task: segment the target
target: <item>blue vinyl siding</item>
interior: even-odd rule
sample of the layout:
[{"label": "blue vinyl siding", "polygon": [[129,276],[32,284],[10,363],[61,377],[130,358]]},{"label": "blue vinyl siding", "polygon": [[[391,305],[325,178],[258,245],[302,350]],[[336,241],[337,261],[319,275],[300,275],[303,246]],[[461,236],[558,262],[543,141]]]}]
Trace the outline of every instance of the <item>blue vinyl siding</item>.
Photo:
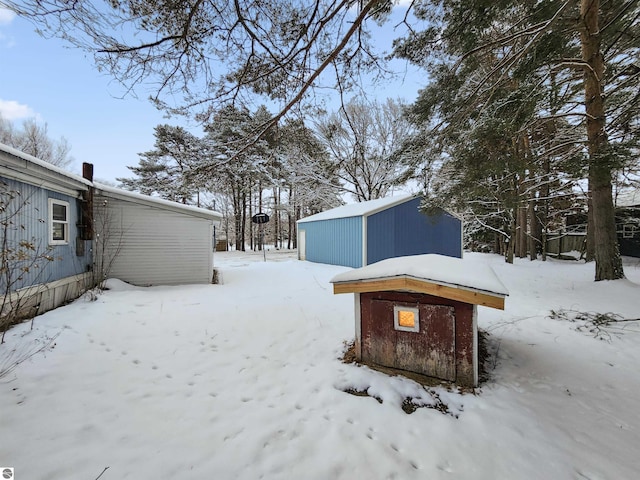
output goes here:
[{"label": "blue vinyl siding", "polygon": [[[12,290],[24,287],[53,281],[77,274],[85,272],[91,267],[91,241],[84,241],[85,252],[83,256],[76,256],[76,240],[78,233],[79,206],[77,200],[73,197],[36,186],[0,177],[0,187],[4,191],[20,192],[10,203],[9,210],[16,213],[11,219],[11,225],[7,230],[6,239],[9,246],[14,247],[22,241],[31,243],[39,254],[46,254],[53,257],[53,261],[40,260],[37,267],[31,264],[28,272],[23,272],[21,282],[12,282]],[[65,245],[57,245],[49,246],[49,221],[48,202],[49,198],[69,202],[69,242]],[[3,277],[0,287],[5,288]],[[0,217],[7,218],[4,213]],[[6,235],[2,229],[2,236]]]},{"label": "blue vinyl siding", "polygon": [[434,253],[460,258],[462,254],[461,235],[461,221],[443,211],[439,214],[432,216],[427,216],[419,210],[421,199],[416,198],[407,202],[403,203],[369,216],[367,220],[367,263],[370,264],[388,258],[411,255]]},{"label": "blue vinyl siding", "polygon": [[361,267],[363,254],[362,248],[363,244],[362,231],[362,217],[350,217],[312,222],[306,222],[299,225],[299,229],[306,231],[306,260],[319,263],[347,266],[357,268]]}]

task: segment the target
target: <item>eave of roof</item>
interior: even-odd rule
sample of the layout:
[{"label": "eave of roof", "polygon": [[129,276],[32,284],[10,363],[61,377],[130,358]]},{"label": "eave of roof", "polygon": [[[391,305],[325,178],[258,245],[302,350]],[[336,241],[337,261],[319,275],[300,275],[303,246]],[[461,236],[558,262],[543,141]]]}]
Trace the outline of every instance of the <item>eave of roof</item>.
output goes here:
[{"label": "eave of roof", "polygon": [[54,190],[60,190],[64,193],[74,194],[78,191],[87,191],[92,185],[92,183],[80,176],[73,174],[30,155],[24,153],[12,147],[0,143],[0,154],[2,154],[3,161],[0,165],[0,174],[9,178],[40,186]]},{"label": "eave of roof", "polygon": [[359,293],[395,290],[425,293],[455,300],[504,309],[504,298],[508,295],[508,291],[490,266],[478,261],[469,261],[457,258],[435,254],[416,255],[390,258],[359,268],[343,272],[335,276],[331,281],[334,285],[334,293]]},{"label": "eave of roof", "polygon": [[387,291],[399,291],[425,294],[471,304],[479,305],[504,310],[506,294],[491,292],[434,280],[427,280],[406,275],[375,279],[334,282],[334,294],[349,293],[361,293]]},{"label": "eave of roof", "polygon": [[298,220],[298,224],[317,221],[364,216],[366,217],[395,206],[419,197],[415,195],[402,195],[400,196],[387,197],[379,199],[345,205],[332,209]]},{"label": "eave of roof", "polygon": [[101,194],[108,197],[114,197],[123,200],[138,203],[157,208],[167,209],[181,213],[212,220],[219,222],[222,218],[222,214],[218,212],[162,199],[141,194],[108,186],[97,183],[93,183],[97,194]]},{"label": "eave of roof", "polygon": [[14,148],[0,143],[0,152],[4,160],[0,165],[0,174],[9,178],[43,187],[49,189],[71,195],[76,195],[78,191],[85,191],[92,187],[106,195],[158,208],[162,208],[219,222],[222,218],[222,214],[218,212],[165,200],[92,182],[80,176],[73,174],[42,160],[22,152]]}]

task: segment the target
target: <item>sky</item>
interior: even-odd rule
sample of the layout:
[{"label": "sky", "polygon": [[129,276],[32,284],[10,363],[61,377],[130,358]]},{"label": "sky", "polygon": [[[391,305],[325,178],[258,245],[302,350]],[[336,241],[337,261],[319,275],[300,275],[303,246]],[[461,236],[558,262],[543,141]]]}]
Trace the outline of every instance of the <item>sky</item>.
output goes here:
[{"label": "sky", "polygon": [[[71,155],[74,159],[68,170],[80,174],[82,162],[94,163],[95,179],[114,183],[117,177],[130,177],[131,173],[126,167],[138,165],[138,154],[152,149],[154,144],[153,128],[160,123],[184,126],[198,136],[201,131],[199,126],[182,118],[168,119],[149,102],[143,89],[138,89],[138,98],[128,95],[123,98],[123,87],[105,73],[98,72],[90,55],[78,49],[72,48],[57,38],[44,38],[37,34],[33,24],[5,9],[0,10],[0,113],[18,127],[26,118],[35,118],[42,124],[46,123],[50,137],[54,139],[65,137],[71,146]],[[409,102],[414,100],[418,90],[422,86],[421,75],[414,69],[403,62],[397,62],[394,68],[403,74],[394,82],[366,90],[381,99],[388,97],[401,98]],[[394,36],[391,23],[374,35],[388,49]]]}]

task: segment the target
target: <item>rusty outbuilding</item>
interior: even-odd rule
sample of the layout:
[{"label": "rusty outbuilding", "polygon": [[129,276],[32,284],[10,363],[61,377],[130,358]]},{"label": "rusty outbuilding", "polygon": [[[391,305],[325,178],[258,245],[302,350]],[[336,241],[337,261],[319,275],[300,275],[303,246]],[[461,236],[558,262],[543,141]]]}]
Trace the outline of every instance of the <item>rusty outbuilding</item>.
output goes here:
[{"label": "rusty outbuilding", "polygon": [[432,254],[388,259],[362,268],[342,273],[333,278],[334,293],[355,293],[355,347],[356,359],[361,362],[408,371],[456,383],[461,386],[478,386],[477,305],[500,309],[504,309],[504,299],[509,293],[490,267],[483,263]]}]

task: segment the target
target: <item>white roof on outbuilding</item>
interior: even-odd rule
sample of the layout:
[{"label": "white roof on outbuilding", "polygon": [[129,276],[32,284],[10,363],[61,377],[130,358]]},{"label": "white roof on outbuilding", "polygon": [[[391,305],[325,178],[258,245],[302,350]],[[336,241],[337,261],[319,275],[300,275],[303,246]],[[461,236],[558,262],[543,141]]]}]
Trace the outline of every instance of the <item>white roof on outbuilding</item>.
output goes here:
[{"label": "white roof on outbuilding", "polygon": [[640,206],[640,189],[633,190],[629,190],[619,193],[618,194],[615,199],[615,205],[618,207],[627,207]]},{"label": "white roof on outbuilding", "polygon": [[457,288],[464,288],[504,296],[508,295],[508,291],[490,266],[480,262],[467,260],[435,254],[426,254],[385,259],[367,266],[338,274],[330,282],[335,284],[346,282],[369,281],[388,279],[399,277],[408,277]]},{"label": "white roof on outbuilding", "polygon": [[322,212],[299,220],[298,223],[302,223],[343,218],[362,216],[368,216],[379,212],[394,206],[416,198],[416,195],[402,195],[398,196],[387,197],[358,203],[349,204]]},{"label": "white roof on outbuilding", "polygon": [[176,211],[194,216],[201,217],[218,221],[222,220],[222,214],[218,212],[189,205],[183,204],[133,192],[97,183],[94,183],[97,193],[122,199],[122,200],[145,204],[152,207],[162,208]]}]

